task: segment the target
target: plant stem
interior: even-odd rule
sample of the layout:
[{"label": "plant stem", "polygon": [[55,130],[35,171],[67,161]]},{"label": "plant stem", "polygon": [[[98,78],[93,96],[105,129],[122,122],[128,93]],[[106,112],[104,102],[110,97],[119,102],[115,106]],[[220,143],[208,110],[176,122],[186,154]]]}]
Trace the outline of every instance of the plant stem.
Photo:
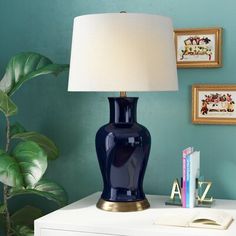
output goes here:
[{"label": "plant stem", "polygon": [[8,152],[10,143],[10,121],[8,116],[6,116],[6,141],[5,152]]},{"label": "plant stem", "polygon": [[[6,236],[10,236],[11,234],[11,226],[10,215],[8,207],[8,200],[7,202],[8,196],[8,186],[4,184],[3,199],[5,207],[5,212],[6,226],[5,224],[6,230]],[[8,116],[6,116],[6,141],[5,152],[8,152],[10,143],[10,121]]]},{"label": "plant stem", "polygon": [[8,186],[4,184],[4,198],[5,212],[6,226],[5,224],[6,230],[6,235],[9,236],[11,235],[11,228],[10,215],[8,207],[8,203],[7,199],[8,193]]}]

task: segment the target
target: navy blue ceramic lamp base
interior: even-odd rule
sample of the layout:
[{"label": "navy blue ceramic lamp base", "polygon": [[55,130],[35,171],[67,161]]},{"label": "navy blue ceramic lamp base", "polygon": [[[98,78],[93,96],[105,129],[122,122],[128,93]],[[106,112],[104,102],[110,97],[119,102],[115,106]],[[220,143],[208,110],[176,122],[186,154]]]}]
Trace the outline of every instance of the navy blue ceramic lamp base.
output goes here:
[{"label": "navy blue ceramic lamp base", "polygon": [[109,97],[110,111],[110,122],[99,129],[96,136],[96,148],[98,160],[103,179],[104,188],[100,199],[97,204],[97,207],[104,210],[113,211],[132,211],[143,210],[149,207],[149,204],[143,191],[143,181],[149,155],[151,144],[151,137],[149,131],[143,126],[137,123],[136,116],[137,97]]}]

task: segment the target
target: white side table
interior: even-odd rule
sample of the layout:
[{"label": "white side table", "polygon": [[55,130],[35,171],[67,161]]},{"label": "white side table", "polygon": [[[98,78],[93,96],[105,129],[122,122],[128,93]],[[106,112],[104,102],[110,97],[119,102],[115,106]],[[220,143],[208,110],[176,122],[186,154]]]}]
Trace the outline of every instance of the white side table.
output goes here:
[{"label": "white side table", "polygon": [[[162,196],[146,195],[152,207],[144,211],[123,213],[117,212],[108,212],[97,209],[95,205],[99,197],[100,193],[96,193],[65,207],[40,218],[35,221],[35,236],[114,236],[191,236],[236,236],[236,220],[235,220],[227,230],[218,230],[194,228],[186,228],[166,226],[160,226],[154,224],[158,215],[161,214],[170,208],[176,209],[176,206],[165,206],[166,196]],[[230,213],[236,219],[236,200],[216,200],[213,208],[221,209]]]}]

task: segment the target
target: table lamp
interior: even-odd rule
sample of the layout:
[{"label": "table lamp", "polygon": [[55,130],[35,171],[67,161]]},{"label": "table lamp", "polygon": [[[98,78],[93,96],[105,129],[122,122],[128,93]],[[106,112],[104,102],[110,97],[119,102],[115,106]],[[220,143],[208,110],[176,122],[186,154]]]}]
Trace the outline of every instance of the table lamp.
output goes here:
[{"label": "table lamp", "polygon": [[98,208],[109,211],[135,211],[147,209],[149,205],[143,190],[143,181],[151,145],[151,137],[148,129],[136,122],[136,108],[138,97],[127,97],[125,92],[138,91],[171,91],[178,90],[177,72],[172,23],[169,18],[157,15],[128,13],[106,13],[78,16],[74,20],[71,55],[68,91],[94,91],[107,92],[116,91],[120,92],[120,97],[109,97],[110,115],[110,122],[99,129],[96,135],[96,150],[103,181],[103,191],[97,204]]}]

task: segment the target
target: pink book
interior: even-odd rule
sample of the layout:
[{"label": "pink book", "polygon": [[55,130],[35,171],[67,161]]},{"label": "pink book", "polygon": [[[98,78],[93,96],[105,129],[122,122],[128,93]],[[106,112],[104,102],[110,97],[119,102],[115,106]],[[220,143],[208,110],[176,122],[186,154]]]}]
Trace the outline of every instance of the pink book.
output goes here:
[{"label": "pink book", "polygon": [[189,147],[185,149],[184,149],[182,153],[182,169],[183,167],[182,172],[182,191],[181,195],[182,201],[182,207],[186,208],[186,177],[187,173],[186,168],[186,159],[187,155],[188,155],[193,152],[193,147]]}]

